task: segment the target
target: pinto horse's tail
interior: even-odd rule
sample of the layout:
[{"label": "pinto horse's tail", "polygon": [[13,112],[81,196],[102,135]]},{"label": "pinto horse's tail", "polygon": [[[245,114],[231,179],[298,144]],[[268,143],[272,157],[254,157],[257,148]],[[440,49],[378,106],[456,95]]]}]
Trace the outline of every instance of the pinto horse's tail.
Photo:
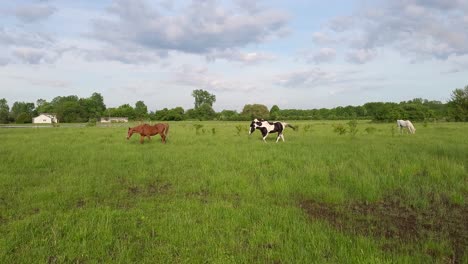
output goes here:
[{"label": "pinto horse's tail", "polygon": [[294,130],[298,129],[290,124],[286,123],[285,122],[285,127],[289,127],[293,129]]}]

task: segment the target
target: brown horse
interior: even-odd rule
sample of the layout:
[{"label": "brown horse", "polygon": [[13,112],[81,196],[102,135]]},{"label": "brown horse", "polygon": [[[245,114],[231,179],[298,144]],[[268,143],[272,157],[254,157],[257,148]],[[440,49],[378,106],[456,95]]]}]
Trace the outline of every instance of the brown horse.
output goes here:
[{"label": "brown horse", "polygon": [[159,123],[152,126],[147,124],[143,124],[132,128],[128,127],[127,141],[134,134],[132,133],[136,133],[140,134],[140,141],[141,145],[144,141],[145,136],[146,137],[150,140],[151,140],[150,136],[153,136],[158,134],[161,136],[162,142],[162,143],[166,143],[166,138],[168,134],[169,128],[169,124],[165,123]]}]

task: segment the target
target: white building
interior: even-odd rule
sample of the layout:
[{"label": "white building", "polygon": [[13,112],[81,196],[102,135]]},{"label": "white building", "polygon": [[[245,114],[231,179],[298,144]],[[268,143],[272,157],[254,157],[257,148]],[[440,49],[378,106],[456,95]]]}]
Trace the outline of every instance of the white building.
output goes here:
[{"label": "white building", "polygon": [[58,120],[55,114],[43,113],[38,116],[33,118],[32,122],[36,124],[47,124],[58,123]]}]

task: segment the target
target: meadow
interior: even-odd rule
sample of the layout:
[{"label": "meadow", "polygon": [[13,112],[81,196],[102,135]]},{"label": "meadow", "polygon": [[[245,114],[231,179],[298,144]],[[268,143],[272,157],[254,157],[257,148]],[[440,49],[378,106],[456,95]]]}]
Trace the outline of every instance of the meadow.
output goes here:
[{"label": "meadow", "polygon": [[417,134],[399,134],[395,123],[376,124],[360,120],[356,135],[333,133],[334,126],[341,122],[346,128],[346,121],[290,121],[298,130],[285,129],[285,142],[275,143],[275,135],[270,135],[264,144],[258,131],[248,137],[249,122],[185,122],[171,122],[167,145],[161,144],[159,135],[141,145],[138,134],[126,141],[127,124],[99,126],[40,128],[0,128],[0,263],[468,263],[468,172],[468,123],[415,123]]}]

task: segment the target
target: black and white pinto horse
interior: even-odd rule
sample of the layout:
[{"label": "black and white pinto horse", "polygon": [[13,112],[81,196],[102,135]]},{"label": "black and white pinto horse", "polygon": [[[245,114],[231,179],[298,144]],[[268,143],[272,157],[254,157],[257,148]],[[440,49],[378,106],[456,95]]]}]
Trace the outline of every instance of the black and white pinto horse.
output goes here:
[{"label": "black and white pinto horse", "polygon": [[270,133],[278,133],[278,135],[276,141],[277,143],[280,138],[284,141],[283,131],[286,127],[290,127],[295,130],[296,128],[289,124],[284,122],[271,122],[263,120],[254,119],[251,124],[250,127],[249,135],[251,134],[257,129],[261,131],[263,137],[263,141],[266,142],[265,140]]}]

